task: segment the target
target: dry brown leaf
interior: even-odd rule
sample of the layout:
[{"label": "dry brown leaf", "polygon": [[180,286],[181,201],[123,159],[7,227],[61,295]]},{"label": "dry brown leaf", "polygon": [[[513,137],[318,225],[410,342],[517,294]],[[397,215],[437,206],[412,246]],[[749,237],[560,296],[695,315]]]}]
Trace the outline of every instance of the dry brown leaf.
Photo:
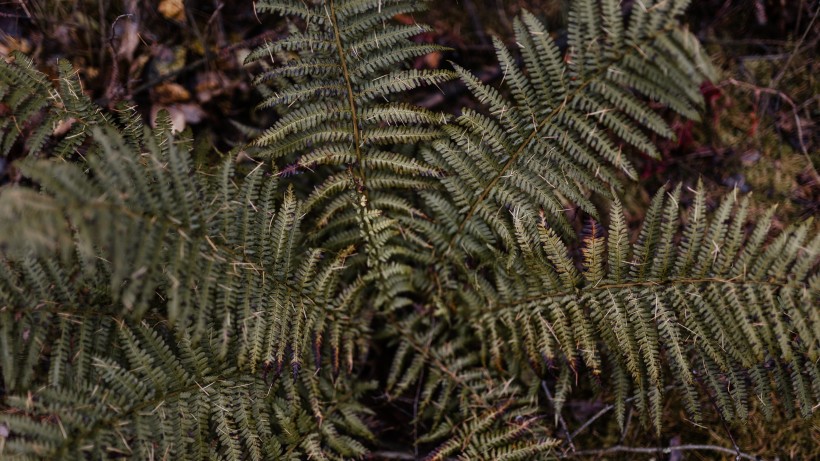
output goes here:
[{"label": "dry brown leaf", "polygon": [[443,56],[441,52],[436,51],[428,54],[424,56],[423,60],[427,67],[431,69],[438,69],[442,60]]},{"label": "dry brown leaf", "polygon": [[180,84],[172,82],[165,82],[155,86],[154,91],[156,100],[155,102],[161,105],[164,105],[172,103],[188,101],[191,97],[190,92]]},{"label": "dry brown leaf", "polygon": [[167,110],[172,124],[172,129],[176,132],[181,132],[189,125],[200,123],[206,115],[205,111],[197,104],[193,103],[185,104],[172,104],[165,106],[160,104],[154,105],[151,111],[150,118],[152,127],[156,127],[156,121],[158,113],[162,110]]},{"label": "dry brown leaf", "polygon": [[158,7],[158,11],[165,17],[176,21],[183,22],[185,18],[184,4],[183,0],[161,0]]},{"label": "dry brown leaf", "polygon": [[19,38],[0,32],[0,56],[8,56],[14,51],[19,51],[25,54],[31,53],[32,47],[30,41],[24,38]]},{"label": "dry brown leaf", "polygon": [[215,96],[223,92],[224,86],[221,81],[219,74],[212,71],[203,73],[198,76],[198,81],[195,88],[196,96],[199,101],[205,103],[211,100]]}]

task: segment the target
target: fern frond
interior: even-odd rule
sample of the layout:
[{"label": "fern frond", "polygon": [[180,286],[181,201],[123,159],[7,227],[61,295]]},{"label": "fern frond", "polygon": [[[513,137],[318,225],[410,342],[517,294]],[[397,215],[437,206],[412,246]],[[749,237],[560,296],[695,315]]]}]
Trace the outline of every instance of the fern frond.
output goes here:
[{"label": "fern frond", "polygon": [[[51,356],[49,382],[54,384],[84,378],[89,354],[105,350],[105,341],[91,348],[89,327],[101,328],[115,321],[162,317],[181,328],[187,326],[195,338],[217,333],[225,355],[236,341],[237,361],[255,371],[262,363],[301,367],[306,354],[348,310],[335,298],[341,287],[340,270],[351,251],[331,252],[306,248],[299,230],[300,204],[290,191],[278,207],[274,199],[276,183],[258,171],[245,178],[240,188],[233,183],[233,163],[226,162],[213,180],[205,172],[193,172],[186,155],[169,132],[160,145],[149,132],[145,144],[149,153],[139,155],[115,132],[97,129],[94,138],[103,151],[88,160],[89,174],[75,164],[28,160],[21,163],[21,171],[45,189],[12,188],[0,191],[0,246],[5,250],[0,282],[0,304],[4,318],[18,317],[17,325],[10,321],[2,336],[3,375],[8,389],[28,388],[34,366],[44,357]],[[42,350],[36,343],[16,340],[24,330],[34,340],[57,330],[59,340],[52,349]],[[51,259],[54,249],[64,254],[62,259]],[[68,343],[81,345],[71,355]],[[351,324],[350,333],[362,330]],[[34,308],[45,303],[47,309]]]},{"label": "fern frond", "polygon": [[467,331],[454,331],[443,324],[425,325],[427,321],[420,317],[410,317],[401,323],[393,325],[400,338],[399,349],[390,371],[387,390],[390,398],[398,398],[412,386],[417,388],[417,421],[426,431],[416,442],[426,444],[437,442],[438,446],[428,453],[424,459],[446,459],[454,456],[461,459],[539,459],[549,453],[559,442],[550,438],[535,405],[528,403],[527,390],[480,367],[481,359],[469,342]]},{"label": "fern frond", "polygon": [[[21,54],[0,63],[0,102],[10,115],[0,121],[0,148],[14,159],[25,180],[0,188],[0,454],[3,459],[365,459],[386,444],[383,435],[405,424],[414,428],[389,445],[428,459],[550,459],[559,445],[555,428],[578,387],[614,400],[615,419],[624,428],[629,406],[659,432],[667,390],[677,391],[694,421],[700,419],[708,398],[724,420],[743,420],[756,413],[813,416],[820,400],[820,273],[820,236],[812,219],[773,232],[774,208],[759,216],[750,199],[729,195],[714,207],[702,186],[663,188],[653,198],[633,242],[619,198],[621,179],[638,175],[632,151],[658,156],[654,136],[673,137],[658,104],[694,120],[702,100],[697,84],[714,74],[696,40],[676,22],[687,0],[633,2],[625,19],[618,0],[575,0],[568,18],[569,48],[560,49],[540,20],[525,11],[513,24],[518,51],[493,40],[503,78],[498,90],[454,63],[454,72],[414,69],[409,61],[444,48],[414,39],[428,27],[398,24],[396,16],[417,11],[427,3],[407,0],[259,0],[258,9],[290,18],[289,35],[251,51],[263,103],[279,117],[258,135],[248,154],[272,161],[242,175],[231,158],[213,166],[195,163],[191,137],[174,133],[168,113],[159,113],[154,129],[144,127],[135,108],[121,105],[110,115],[90,102],[73,70],[63,61],[56,87]],[[458,76],[482,106],[448,116],[405,102],[406,92]],[[608,213],[599,203],[612,197]],[[387,403],[392,421],[382,420]]]},{"label": "fern frond", "polygon": [[[740,202],[728,195],[710,219],[706,217],[704,189],[699,188],[687,217],[680,244],[673,243],[679,218],[679,186],[669,196],[662,190],[655,197],[635,244],[628,245],[622,218],[613,214],[607,241],[609,257],[606,269],[601,266],[603,242],[587,238],[583,267],[597,268],[599,276],[579,278],[573,263],[565,258],[566,248],[543,223],[538,224],[544,250],[552,266],[539,268],[522,260],[513,272],[497,270],[496,287],[488,291],[485,284],[475,288],[487,298],[465,311],[474,317],[487,304],[493,307],[493,314],[479,317],[492,325],[482,325],[477,333],[491,329],[500,337],[488,360],[517,368],[516,362],[529,363],[536,371],[544,369],[543,361],[536,360],[542,353],[547,362],[558,361],[572,368],[581,357],[592,374],[598,374],[598,353],[619,370],[618,377],[627,369],[644,409],[659,429],[662,392],[669,380],[683,392],[687,408],[697,417],[699,413],[697,381],[709,388],[725,416],[744,419],[751,404],[760,399],[769,406],[772,395],[755,395],[749,385],[767,390],[773,381],[795,396],[782,402],[786,409],[798,408],[805,416],[818,397],[807,390],[815,385],[815,365],[804,359],[817,356],[820,339],[815,328],[817,289],[811,282],[820,261],[816,237],[806,238],[817,230],[811,221],[783,231],[765,247],[761,245],[772,218],[769,214],[746,239],[740,233],[747,215],[748,199]],[[719,385],[719,379],[730,382],[731,396]],[[530,232],[522,224],[516,232]],[[533,241],[524,234],[518,240]],[[760,368],[775,362],[777,367]],[[621,210],[617,202],[612,212]]]},{"label": "fern frond", "polygon": [[[0,414],[0,422],[10,431],[4,446],[4,459],[105,459],[110,458],[147,459],[158,454],[189,460],[205,459],[214,455],[225,460],[296,458],[307,456],[311,449],[329,458],[360,459],[366,452],[361,441],[373,437],[360,418],[368,412],[357,400],[373,386],[369,383],[353,384],[337,380],[335,386],[328,384],[326,376],[308,372],[297,374],[296,379],[283,378],[270,382],[231,359],[223,360],[217,350],[220,346],[207,339],[197,342],[186,336],[159,328],[120,325],[115,350],[93,360],[94,373],[102,382],[88,381],[72,389],[49,386],[25,397],[9,397],[7,410]],[[346,430],[349,421],[355,424],[356,432]],[[313,414],[304,412],[309,406],[314,408]]]},{"label": "fern frond", "polygon": [[[620,9],[613,1],[581,0],[571,3],[568,52],[562,56],[543,24],[533,14],[525,12],[515,23],[516,38],[525,64],[522,69],[500,40],[494,42],[509,96],[480,82],[467,71],[456,66],[458,74],[489,114],[485,116],[467,110],[446,129],[451,141],[435,143],[435,157],[427,159],[448,177],[444,186],[463,211],[458,225],[452,232],[445,254],[458,250],[468,231],[468,222],[481,220],[484,209],[503,210],[516,206],[529,208],[528,213],[536,215],[543,210],[550,225],[567,237],[572,236],[563,210],[568,201],[595,217],[598,212],[585,195],[586,190],[608,195],[610,187],[619,188],[618,170],[635,179],[635,168],[627,157],[628,145],[653,157],[658,154],[645,129],[671,138],[672,132],[663,120],[637,94],[658,100],[688,118],[699,118],[694,108],[702,103],[698,85],[702,79],[713,77],[712,69],[698,64],[699,47],[675,23],[674,17],[681,12],[677,1],[674,7],[656,7],[642,12],[643,6],[635,4],[629,25],[624,27]],[[486,252],[469,257],[491,257]]]},{"label": "fern frond", "polygon": [[441,46],[415,43],[410,38],[427,30],[422,26],[397,25],[392,18],[397,14],[413,12],[423,8],[425,2],[358,0],[313,1],[297,5],[276,0],[267,0],[259,4],[261,10],[296,16],[304,20],[304,31],[294,31],[292,36],[259,48],[248,58],[266,66],[269,60],[288,53],[284,64],[265,71],[259,79],[271,83],[275,90],[262,106],[274,106],[283,116],[254,142],[262,148],[262,155],[297,165],[316,177],[314,191],[306,198],[307,224],[315,227],[321,235],[334,235],[326,243],[331,249],[363,244],[367,267],[381,273],[376,283],[385,291],[389,256],[408,251],[395,229],[395,218],[406,214],[406,208],[394,206],[406,192],[433,187],[432,177],[437,175],[436,170],[408,151],[407,147],[442,137],[439,125],[447,122],[447,116],[397,101],[392,97],[423,85],[434,85],[453,78],[447,71],[402,69],[408,60],[429,53],[444,50]]},{"label": "fern frond", "polygon": [[21,137],[25,134],[25,140],[20,148],[22,155],[40,154],[48,142],[56,143],[53,149],[53,155],[64,157],[77,154],[81,157],[90,153],[88,149],[94,150],[94,146],[88,146],[93,127],[115,125],[114,119],[95,105],[85,93],[78,77],[72,66],[65,60],[58,61],[58,84],[56,89],[47,76],[36,70],[32,61],[20,52],[13,52],[8,61],[0,58],[0,102],[8,107],[11,113],[0,122],[0,155],[7,156]]}]

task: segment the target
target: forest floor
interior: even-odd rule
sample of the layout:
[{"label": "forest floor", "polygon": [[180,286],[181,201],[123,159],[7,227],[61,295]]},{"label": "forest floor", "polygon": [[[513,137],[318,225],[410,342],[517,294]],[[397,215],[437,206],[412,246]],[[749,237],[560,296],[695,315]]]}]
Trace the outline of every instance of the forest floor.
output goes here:
[{"label": "forest floor", "polygon": [[[628,185],[626,211],[636,226],[653,193],[666,182],[682,182],[691,188],[701,177],[716,197],[734,189],[752,193],[763,208],[779,202],[778,217],[788,223],[820,216],[820,129],[820,61],[816,60],[820,39],[820,0],[695,0],[683,19],[705,45],[722,74],[719,81],[702,83],[708,112],[700,124],[671,119],[678,140],[661,142],[662,159],[642,161],[640,181]],[[40,69],[54,78],[57,58],[68,59],[79,72],[86,92],[101,106],[111,108],[121,100],[135,105],[149,122],[162,109],[168,110],[178,129],[190,128],[201,144],[224,152],[248,142],[258,130],[272,124],[273,112],[248,110],[263,99],[252,84],[255,67],[242,65],[249,50],[285,33],[287,26],[280,18],[255,13],[253,0],[7,0],[0,2],[0,56],[17,49],[32,57]],[[565,40],[566,0],[462,0],[454,2],[435,2],[423,17],[399,17],[406,22],[418,21],[432,25],[435,30],[416,39],[446,45],[453,50],[425,56],[415,65],[426,68],[448,68],[451,60],[477,73],[484,81],[497,84],[502,78],[490,40],[495,35],[514,48],[513,17],[524,8],[546,19],[558,42]],[[699,443],[741,448],[745,453],[758,453],[769,459],[820,459],[820,420],[794,421],[779,415],[776,426],[754,419],[745,425],[725,425],[718,420],[705,422],[710,429],[687,422],[682,408],[671,408],[662,443]],[[622,435],[611,418],[603,417],[580,434],[576,445],[592,448],[613,445],[652,446],[660,440],[635,422]],[[442,112],[476,104],[456,81],[439,88],[419,89],[411,95],[415,102]],[[568,403],[568,416],[576,427],[605,406],[598,401],[581,400]],[[0,157],[0,183],[14,180],[14,170]],[[715,459],[695,453],[685,459]],[[612,458],[613,454],[599,453],[596,457]]]}]

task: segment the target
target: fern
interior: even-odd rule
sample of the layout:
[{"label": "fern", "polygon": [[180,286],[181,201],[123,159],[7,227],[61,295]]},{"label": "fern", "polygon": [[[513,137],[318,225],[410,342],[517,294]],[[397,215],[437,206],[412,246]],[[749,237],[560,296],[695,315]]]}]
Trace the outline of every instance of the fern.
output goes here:
[{"label": "fern", "polygon": [[[20,52],[12,52],[9,62],[0,58],[0,100],[11,112],[0,124],[0,155],[8,156],[22,135],[26,135],[21,150],[24,154],[39,154],[49,141],[54,143],[53,155],[64,157],[77,154],[82,156],[88,148],[86,144],[91,135],[91,127],[101,125],[111,125],[115,123],[113,118],[93,103],[83,90],[81,81],[70,64],[63,60],[58,62],[59,90],[53,88],[47,77],[36,70],[32,61]],[[123,106],[120,110],[123,127],[127,132],[129,115],[133,123],[133,110]]]},{"label": "fern", "polygon": [[[520,229],[537,228],[517,237],[532,243],[533,254],[511,269],[499,268],[493,289],[486,292],[480,316],[483,330],[496,331],[489,354],[491,361],[526,361],[537,370],[544,370],[544,362],[559,361],[574,369],[582,363],[589,372],[606,376],[629,376],[641,406],[660,431],[661,395],[669,380],[680,389],[691,415],[699,417],[699,384],[715,397],[726,419],[744,419],[756,398],[774,382],[785,381],[794,392],[795,399],[780,401],[786,409],[799,408],[805,418],[811,414],[811,404],[820,397],[804,385],[817,377],[814,361],[820,342],[816,331],[808,327],[816,322],[814,283],[808,268],[816,266],[820,252],[820,238],[806,239],[812,221],[784,230],[768,248],[762,248],[755,237],[767,233],[772,218],[761,218],[751,238],[745,239],[743,229],[749,200],[727,196],[707,223],[703,188],[698,189],[680,243],[676,243],[680,189],[658,192],[634,245],[622,244],[624,223],[616,201],[607,238],[600,235],[593,221],[583,241],[585,272],[580,272],[568,256],[568,250],[542,220],[533,226],[520,225]],[[623,402],[630,390],[623,390],[618,402]],[[552,266],[540,264],[546,258]]]},{"label": "fern", "polygon": [[453,203],[447,208],[462,211],[461,216],[444,230],[448,236],[440,251],[445,253],[466,251],[468,257],[492,258],[487,248],[499,245],[516,247],[511,222],[499,217],[497,210],[515,206],[533,215],[543,210],[547,221],[564,237],[575,235],[563,211],[569,203],[596,217],[597,211],[586,195],[587,189],[608,196],[610,187],[620,188],[619,170],[634,180],[636,172],[627,155],[630,147],[653,158],[659,155],[647,131],[669,138],[673,133],[665,122],[639,95],[650,97],[688,118],[698,119],[697,108],[702,101],[697,87],[703,78],[715,79],[696,39],[678,25],[676,20],[687,1],[643,2],[633,8],[628,26],[624,28],[617,1],[573,1],[569,17],[569,49],[563,57],[541,21],[526,11],[514,24],[524,68],[519,68],[514,57],[498,38],[494,43],[510,98],[479,80],[463,68],[455,66],[461,78],[487,110],[487,114],[465,109],[455,123],[445,127],[450,141],[438,140],[424,158],[445,173],[444,192],[432,192],[428,198],[438,209],[445,200]]},{"label": "fern", "polygon": [[[771,224],[771,211],[761,219],[747,239],[743,228],[750,201],[728,196],[707,223],[703,188],[698,190],[680,243],[676,241],[680,187],[671,192],[658,192],[635,244],[628,243],[621,207],[616,200],[607,237],[592,220],[583,240],[583,272],[578,269],[568,250],[543,219],[516,215],[517,238],[528,251],[511,266],[496,264],[489,278],[476,278],[471,292],[455,294],[457,307],[451,318],[453,336],[441,335],[439,326],[415,340],[409,331],[397,332],[402,339],[387,386],[398,394],[422,381],[424,396],[442,393],[439,411],[446,412],[445,402],[461,388],[482,389],[467,376],[489,372],[497,380],[516,379],[535,387],[558,367],[557,396],[569,392],[570,374],[584,371],[613,391],[621,425],[627,400],[635,393],[639,410],[660,430],[662,396],[669,383],[678,390],[692,418],[700,419],[702,389],[715,399],[724,419],[745,419],[753,406],[770,415],[777,400],[790,415],[796,408],[803,417],[810,417],[820,388],[815,360],[820,342],[817,332],[817,270],[820,238],[806,239],[812,221],[784,230],[767,248],[760,245]],[[786,398],[774,399],[772,389],[782,389]],[[441,352],[419,346],[440,343]]]},{"label": "fern", "polygon": [[[113,457],[144,459],[160,456],[173,456],[182,459],[302,459],[326,452],[338,459],[361,456],[366,450],[361,441],[373,437],[360,418],[367,413],[355,400],[372,387],[368,383],[328,384],[326,376],[316,376],[311,372],[298,373],[295,380],[283,379],[267,382],[264,377],[253,373],[234,356],[223,357],[219,341],[209,337],[199,341],[162,327],[120,325],[112,328],[114,349],[93,358],[94,378],[70,388],[49,387],[28,398],[10,398],[8,409],[0,421],[14,429],[16,437],[8,442],[9,459],[47,458],[54,459],[107,459]],[[334,407],[323,407],[318,402],[333,396]]]},{"label": "fern", "polygon": [[[391,96],[424,85],[434,85],[453,77],[450,72],[401,68],[408,59],[445,49],[437,45],[413,43],[408,38],[431,29],[420,25],[396,25],[391,17],[418,11],[425,2],[401,0],[379,1],[320,1],[298,2],[267,0],[257,3],[260,11],[276,12],[304,22],[304,30],[293,30],[290,36],[258,48],[248,58],[269,67],[257,77],[257,82],[272,85],[261,107],[277,107],[282,113],[281,119],[256,139],[255,144],[263,148],[258,155],[282,160],[298,170],[315,171],[314,189],[304,201],[318,236],[333,248],[364,242],[366,265],[378,272],[381,287],[405,285],[411,269],[394,258],[397,253],[412,260],[419,249],[409,249],[397,231],[397,219],[401,216],[413,216],[416,206],[406,198],[408,191],[433,188],[438,172],[417,156],[407,155],[402,147],[441,137],[439,125],[447,122],[447,116],[404,103],[391,101]],[[407,304],[402,298],[390,300],[390,308],[395,309]]]},{"label": "fern", "polygon": [[[0,241],[20,254],[8,262],[3,287],[6,320],[27,312],[28,306],[56,302],[47,315],[39,309],[30,313],[32,323],[48,331],[43,316],[55,320],[63,313],[79,317],[101,315],[136,321],[146,318],[166,318],[172,324],[187,328],[194,338],[216,334],[224,339],[222,354],[227,354],[228,340],[241,338],[238,359],[254,370],[262,360],[281,368],[286,360],[294,367],[301,366],[303,352],[321,336],[327,305],[345,309],[333,301],[339,289],[338,270],[350,250],[334,254],[304,247],[298,228],[299,204],[289,191],[278,208],[274,202],[275,180],[264,181],[262,172],[251,173],[238,189],[232,182],[233,162],[226,162],[212,179],[202,172],[192,176],[187,152],[180,152],[174,138],[162,130],[145,135],[146,154],[137,154],[117,133],[97,131],[94,138],[104,148],[100,156],[89,158],[90,177],[78,165],[39,161],[20,162],[21,171],[42,185],[47,194],[25,189],[4,190]],[[33,259],[27,255],[48,243],[53,244],[65,254],[65,262]],[[83,300],[76,295],[89,289],[102,298],[90,303],[96,309],[82,310]],[[14,370],[25,375],[34,363],[6,367],[5,377],[13,382]],[[67,360],[65,355],[51,358],[52,364]],[[20,290],[28,284],[36,290]],[[101,291],[99,283],[109,286]]]},{"label": "fern", "polygon": [[[650,99],[687,118],[698,119],[700,80],[715,77],[696,40],[676,22],[687,1],[636,2],[625,21],[617,0],[576,0],[569,14],[569,48],[562,53],[534,14],[525,12],[513,23],[522,61],[495,39],[504,85],[493,89],[454,63],[455,72],[411,69],[407,60],[443,48],[409,40],[426,27],[397,25],[393,16],[417,11],[425,3],[400,0],[261,1],[257,8],[287,17],[290,34],[252,52],[264,109],[273,108],[279,116],[245,151],[270,163],[239,173],[231,155],[211,166],[193,163],[191,137],[173,133],[167,115],[160,115],[156,129],[144,128],[132,107],[110,115],[90,102],[68,64],[61,63],[57,88],[21,54],[0,64],[0,100],[12,114],[0,124],[4,156],[11,153],[26,181],[0,189],[0,453],[6,459],[361,459],[388,445],[427,459],[547,459],[563,445],[554,432],[563,407],[574,391],[591,388],[613,401],[621,427],[631,404],[658,433],[668,392],[680,397],[693,420],[715,407],[723,420],[745,420],[755,411],[812,417],[820,400],[820,318],[818,312],[820,237],[812,220],[773,231],[774,208],[758,217],[751,201],[731,193],[713,208],[704,188],[666,187],[656,194],[635,237],[629,231],[620,200],[623,182],[635,177],[632,151],[657,156],[654,137],[673,135],[662,114],[649,106]],[[458,75],[483,106],[451,117],[408,104],[402,98],[415,87],[438,84]],[[384,439],[391,426],[414,428],[394,444]],[[579,235],[566,211],[579,206],[585,223]]]}]

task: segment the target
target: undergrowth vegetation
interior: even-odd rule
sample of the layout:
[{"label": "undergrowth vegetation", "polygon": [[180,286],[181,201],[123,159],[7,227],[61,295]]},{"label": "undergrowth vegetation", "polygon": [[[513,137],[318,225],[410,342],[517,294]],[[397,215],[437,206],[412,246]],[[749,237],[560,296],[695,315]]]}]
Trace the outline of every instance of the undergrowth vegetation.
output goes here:
[{"label": "undergrowth vegetation", "polygon": [[[189,130],[178,132],[171,113],[160,110],[152,127],[125,101],[105,109],[87,95],[73,66],[62,60],[54,82],[20,51],[0,61],[0,159],[13,154],[17,180],[0,188],[0,452],[3,459],[546,459],[623,452],[658,454],[689,450],[754,459],[739,448],[677,441],[652,448],[580,445],[578,435],[594,424],[608,443],[636,425],[651,439],[683,423],[721,432],[733,425],[789,423],[802,428],[816,422],[820,395],[819,232],[811,218],[781,225],[774,207],[764,210],[737,188],[715,201],[702,181],[671,182],[655,191],[639,226],[631,228],[623,206],[646,165],[662,159],[663,143],[681,134],[672,123],[699,122],[704,111],[704,83],[720,79],[699,40],[678,22],[689,1],[570,1],[565,47],[536,11],[524,11],[511,22],[516,47],[491,39],[502,79],[494,86],[455,61],[441,68],[414,63],[447,47],[414,39],[432,28],[403,20],[428,5],[412,0],[259,0],[257,11],[287,18],[287,33],[263,42],[246,56],[263,100],[258,109],[276,114],[268,127],[241,127],[254,139],[227,152],[203,153]],[[439,110],[412,102],[411,94],[457,81],[472,95],[469,106]],[[574,430],[564,416],[574,397],[602,401]],[[609,427],[596,420],[613,413]]]}]

